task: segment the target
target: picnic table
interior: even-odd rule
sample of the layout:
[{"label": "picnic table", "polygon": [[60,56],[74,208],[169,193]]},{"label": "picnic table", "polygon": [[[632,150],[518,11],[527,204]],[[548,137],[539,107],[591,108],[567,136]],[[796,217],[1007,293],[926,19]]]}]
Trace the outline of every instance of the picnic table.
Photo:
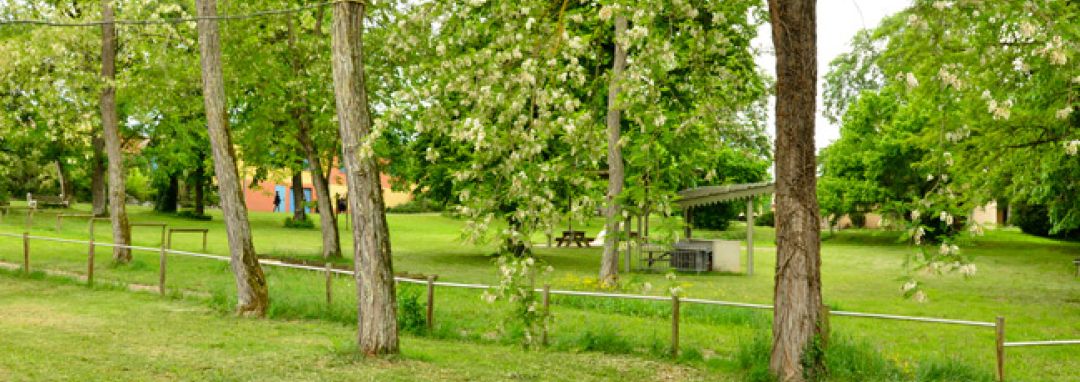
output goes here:
[{"label": "picnic table", "polygon": [[565,246],[569,247],[571,244],[575,244],[579,247],[590,247],[590,242],[593,238],[587,238],[584,231],[562,231],[562,236],[556,239],[557,243],[557,247]]}]

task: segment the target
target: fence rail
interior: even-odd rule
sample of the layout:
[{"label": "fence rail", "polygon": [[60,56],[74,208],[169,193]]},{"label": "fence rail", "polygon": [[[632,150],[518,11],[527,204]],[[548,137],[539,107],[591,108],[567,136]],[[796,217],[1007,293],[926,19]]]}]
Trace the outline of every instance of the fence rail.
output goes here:
[{"label": "fence rail", "polygon": [[[1061,340],[1005,342],[1004,317],[999,317],[993,322],[927,317],[831,310],[829,314],[835,316],[877,319],[994,328],[997,359],[997,381],[1004,381],[1004,348],[1011,347],[1080,345],[1080,340]],[[566,290],[553,290],[547,285],[533,290],[543,294],[544,311],[548,312],[549,295],[574,296],[672,302],[672,355],[678,355],[679,311],[681,303],[722,306],[751,309],[772,310],[773,305],[693,298],[681,298],[676,295],[670,297],[647,295]],[[169,248],[171,240],[164,241],[161,247],[150,247],[107,243],[31,235],[27,231],[20,234],[0,232],[0,237],[22,238],[24,257],[23,271],[30,273],[30,240],[37,240],[64,243],[89,245],[88,255],[88,282],[92,284],[93,260],[93,248],[97,246],[125,248],[161,254],[159,290],[163,295],[165,290],[165,255],[169,254],[230,262],[231,257],[179,250]],[[431,328],[433,323],[434,286],[470,289],[491,289],[491,285],[440,281],[434,276],[423,279],[395,276],[395,282],[428,285],[427,326]],[[332,268],[330,262],[320,266],[293,264],[271,259],[258,259],[261,265],[325,273],[327,304],[331,303],[332,275],[337,274],[358,277],[355,271]],[[545,327],[542,338],[546,342],[547,332]]]}]

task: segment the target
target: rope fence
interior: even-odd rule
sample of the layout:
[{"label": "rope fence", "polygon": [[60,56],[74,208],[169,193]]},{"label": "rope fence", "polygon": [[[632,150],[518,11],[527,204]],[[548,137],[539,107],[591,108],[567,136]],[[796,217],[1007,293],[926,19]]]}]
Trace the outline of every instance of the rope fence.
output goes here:
[{"label": "rope fence", "polygon": [[[1014,347],[1080,345],[1080,340],[1060,340],[1005,342],[1005,317],[998,317],[992,322],[886,314],[831,310],[829,314],[833,316],[864,318],[977,327],[994,328],[997,360],[996,376],[998,381],[1004,381],[1005,348]],[[93,284],[93,261],[94,247],[99,246],[153,252],[158,252],[161,257],[158,291],[164,296],[165,290],[166,254],[208,259],[229,262],[232,258],[225,256],[170,249],[171,236],[159,247],[126,245],[32,235],[27,232],[20,234],[0,232],[0,237],[22,238],[24,255],[23,272],[30,273],[30,240],[36,240],[63,243],[88,245],[88,283]],[[550,295],[555,295],[671,302],[672,306],[672,355],[678,355],[679,319],[680,305],[684,303],[764,310],[773,310],[773,305],[692,298],[680,298],[677,294],[669,297],[661,296],[550,289],[550,284],[533,290],[541,293],[545,315],[549,310]],[[432,329],[434,318],[434,286],[469,289],[491,289],[491,285],[437,281],[437,276],[430,276],[425,279],[395,276],[394,280],[399,283],[422,284],[427,285],[427,328]],[[271,259],[258,259],[261,265],[324,273],[326,280],[326,299],[328,304],[332,302],[331,287],[333,274],[357,277],[356,271],[333,268],[330,263],[320,266],[293,264]],[[547,328],[542,333],[543,342],[547,342]]]}]

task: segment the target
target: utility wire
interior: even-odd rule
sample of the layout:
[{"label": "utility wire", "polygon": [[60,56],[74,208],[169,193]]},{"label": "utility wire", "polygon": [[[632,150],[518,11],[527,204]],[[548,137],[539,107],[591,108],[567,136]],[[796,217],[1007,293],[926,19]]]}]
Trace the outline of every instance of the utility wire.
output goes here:
[{"label": "utility wire", "polygon": [[[295,8],[267,10],[244,14],[197,17],[174,18],[154,20],[115,20],[110,24],[123,25],[149,25],[172,24],[191,22],[202,20],[240,20],[268,16],[294,13],[325,6],[348,2],[361,2],[357,0],[337,0],[314,4]],[[99,26],[110,23],[103,21],[71,22],[59,22],[44,20],[4,20],[0,22],[0,27],[11,25],[35,25],[61,27],[76,27]]]}]

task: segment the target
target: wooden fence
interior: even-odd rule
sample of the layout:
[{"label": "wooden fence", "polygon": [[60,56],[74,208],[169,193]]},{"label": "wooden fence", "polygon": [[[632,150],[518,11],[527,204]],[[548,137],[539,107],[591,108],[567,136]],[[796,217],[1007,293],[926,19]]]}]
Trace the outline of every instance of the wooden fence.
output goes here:
[{"label": "wooden fence", "polygon": [[[830,315],[837,316],[955,325],[991,328],[995,330],[996,377],[999,382],[1005,379],[1005,347],[1080,345],[1080,340],[1056,340],[1005,342],[1005,318],[998,316],[994,322],[977,321],[833,310],[829,310]],[[544,315],[550,311],[550,295],[577,296],[671,302],[672,306],[671,323],[671,354],[676,357],[679,351],[680,307],[684,303],[766,310],[774,309],[772,305],[692,298],[681,298],[677,295],[661,296],[566,290],[552,290],[548,284],[534,291],[541,293]],[[106,243],[41,236],[33,236],[26,232],[18,234],[0,232],[0,236],[23,238],[23,272],[30,273],[30,241],[35,240],[88,245],[88,264],[87,283],[93,284],[94,246],[117,247],[159,253],[160,261],[158,290],[160,294],[165,295],[166,270],[168,254],[230,262],[230,257],[170,249],[171,236],[163,242],[160,248]],[[434,323],[435,287],[461,288],[488,290],[492,285],[436,281],[438,276],[430,276],[425,279],[395,277],[395,281],[401,283],[423,284],[427,286],[426,323],[428,330],[433,328]],[[324,273],[327,305],[332,302],[332,281],[334,273],[357,277],[354,271],[334,269],[329,262],[321,266],[315,266],[286,263],[274,260],[259,259],[261,265]],[[546,326],[541,334],[541,343],[547,344],[548,335]]]}]

